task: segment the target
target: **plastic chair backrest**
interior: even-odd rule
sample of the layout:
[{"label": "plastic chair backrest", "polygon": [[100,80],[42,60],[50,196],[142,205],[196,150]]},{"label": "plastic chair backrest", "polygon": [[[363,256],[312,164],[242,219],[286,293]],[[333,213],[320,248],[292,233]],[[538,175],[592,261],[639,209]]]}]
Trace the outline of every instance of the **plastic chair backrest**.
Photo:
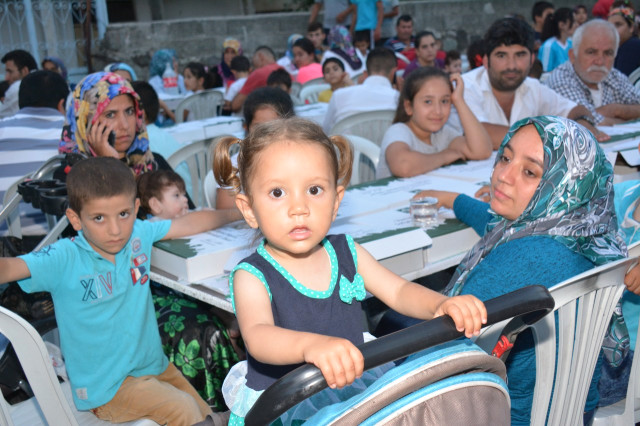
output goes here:
[{"label": "plastic chair backrest", "polygon": [[211,158],[211,152],[210,148],[212,143],[212,139],[205,139],[185,146],[172,154],[167,160],[169,164],[174,170],[183,162],[187,164],[191,180],[192,187],[190,192],[192,199],[197,208],[204,206],[205,201],[203,188],[205,176],[212,166]]},{"label": "plastic chair backrest", "polygon": [[[627,389],[626,398],[612,405],[598,408],[595,414],[592,425],[594,426],[607,425],[623,426],[637,423],[640,419],[640,339],[636,339],[636,342]],[[640,241],[628,246],[629,258],[637,258],[640,254]],[[638,414],[635,413],[635,407],[638,407]]]},{"label": "plastic chair backrest", "polygon": [[[49,355],[42,339],[36,330],[26,321],[14,313],[0,306],[0,332],[11,342],[40,407],[48,423],[52,425],[78,425],[72,410],[63,393],[50,361]],[[12,425],[10,409],[5,402],[2,406],[4,420],[3,424]]]},{"label": "plastic chair backrest", "polygon": [[216,206],[217,183],[213,174],[213,170],[211,170],[205,175],[204,186],[204,195],[207,207],[211,208],[215,208]]},{"label": "plastic chair backrest", "polygon": [[[638,259],[622,259],[592,269],[556,285],[549,289],[555,301],[555,309],[558,327],[557,359],[556,355],[556,321],[553,315],[548,315],[531,327],[536,343],[536,378],[531,415],[531,425],[567,425],[582,424],[585,405],[590,384],[605,333],[616,305],[624,289],[623,278],[628,269]],[[491,330],[487,330],[476,342],[480,347],[486,347],[481,340],[491,335]],[[503,324],[498,324],[492,327],[502,328]]]},{"label": "plastic chair backrest", "polygon": [[300,98],[300,93],[303,85],[298,82],[294,81],[292,84],[290,92],[290,96],[295,106],[296,105],[302,105],[304,104]]},{"label": "plastic chair backrest", "polygon": [[189,96],[181,101],[176,108],[175,113],[175,117],[176,123],[180,123],[184,121],[184,111],[189,110],[188,121],[198,120],[217,116],[220,112],[220,110],[224,101],[222,92],[214,89],[209,89]]},{"label": "plastic chair backrest", "polygon": [[344,135],[351,143],[353,147],[353,165],[350,185],[354,185],[370,181],[375,179],[375,174],[379,159],[380,153],[380,147],[374,143],[367,139],[359,136],[351,135]]},{"label": "plastic chair backrest", "polygon": [[325,81],[323,77],[319,77],[317,78],[316,78],[309,80],[302,84],[302,89],[304,89],[306,87],[308,87],[325,83]]},{"label": "plastic chair backrest", "polygon": [[300,92],[299,96],[303,104],[312,104],[318,102],[318,95],[323,91],[328,90],[331,88],[330,84],[323,83],[320,83],[307,86],[303,86]]},{"label": "plastic chair backrest", "polygon": [[331,130],[329,134],[349,134],[363,137],[375,143],[376,145],[381,146],[382,139],[386,131],[392,123],[395,114],[395,110],[373,110],[352,115],[338,121]]}]

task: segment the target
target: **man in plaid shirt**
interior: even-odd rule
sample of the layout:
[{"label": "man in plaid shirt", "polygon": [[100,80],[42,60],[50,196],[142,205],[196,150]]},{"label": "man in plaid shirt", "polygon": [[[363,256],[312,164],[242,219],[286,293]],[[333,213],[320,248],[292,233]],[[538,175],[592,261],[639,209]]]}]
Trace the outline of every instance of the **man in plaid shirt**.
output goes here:
[{"label": "man in plaid shirt", "polygon": [[556,68],[544,83],[563,96],[575,102],[588,108],[593,117],[594,124],[607,126],[626,121],[640,118],[640,91],[633,86],[625,75],[613,67],[614,62],[619,42],[619,34],[612,24],[603,20],[594,20],[580,26],[573,35],[573,46],[569,53],[569,61]]}]

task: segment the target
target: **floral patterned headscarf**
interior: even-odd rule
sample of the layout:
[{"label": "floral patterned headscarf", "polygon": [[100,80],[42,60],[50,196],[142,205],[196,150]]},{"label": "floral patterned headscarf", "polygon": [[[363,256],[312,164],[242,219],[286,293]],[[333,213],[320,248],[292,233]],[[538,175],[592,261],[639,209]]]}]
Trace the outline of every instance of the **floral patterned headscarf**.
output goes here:
[{"label": "floral patterned headscarf", "polygon": [[218,66],[218,74],[222,77],[225,88],[229,83],[235,80],[235,78],[232,72],[229,65],[224,61],[224,53],[228,47],[235,51],[236,55],[242,55],[243,53],[240,41],[234,38],[229,37],[224,40],[223,45],[223,50],[221,56],[221,60]]},{"label": "floral patterned headscarf", "polygon": [[66,112],[66,118],[59,147],[59,153],[71,153],[78,152],[96,156],[88,141],[87,136],[92,126],[113,99],[117,96],[125,94],[133,98],[136,116],[136,135],[125,155],[127,165],[133,170],[136,175],[156,169],[154,158],[149,148],[149,142],[143,118],[143,112],[140,106],[140,98],[127,81],[118,75],[113,73],[98,72],[88,75],[77,85],[73,93],[73,99]]},{"label": "floral patterned headscarf", "polygon": [[584,256],[597,266],[627,256],[626,246],[617,233],[618,228],[614,205],[613,178],[613,169],[595,138],[587,129],[566,118],[551,116],[541,116],[523,119],[513,124],[497,152],[496,164],[500,159],[505,146],[519,129],[533,123],[543,143],[544,157],[544,173],[532,198],[520,217],[510,221],[490,210],[493,216],[487,225],[486,233],[464,258],[444,292],[452,296],[460,293],[470,271],[478,264],[497,246],[516,239],[534,235],[546,235],[559,242],[571,250]]},{"label": "floral patterned headscarf", "polygon": [[362,62],[357,55],[356,50],[352,43],[350,32],[346,27],[338,25],[331,29],[328,36],[328,43],[332,51],[348,62],[352,69],[356,70],[362,67]]}]

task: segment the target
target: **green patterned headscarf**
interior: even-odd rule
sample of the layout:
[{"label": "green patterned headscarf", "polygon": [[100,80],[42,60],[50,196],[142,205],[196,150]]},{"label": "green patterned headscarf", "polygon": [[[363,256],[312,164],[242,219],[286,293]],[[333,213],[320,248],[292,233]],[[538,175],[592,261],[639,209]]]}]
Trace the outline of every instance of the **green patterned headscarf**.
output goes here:
[{"label": "green patterned headscarf", "polygon": [[478,264],[497,246],[516,239],[534,235],[543,235],[551,237],[571,250],[584,256],[597,266],[627,256],[626,246],[617,234],[618,227],[614,208],[613,169],[593,135],[585,128],[566,118],[551,116],[539,116],[523,119],[513,124],[497,152],[496,163],[500,160],[505,146],[519,129],[530,124],[534,125],[543,143],[544,155],[544,173],[532,198],[520,217],[510,221],[490,210],[493,215],[488,224],[485,234],[463,259],[446,289],[445,294],[456,295],[461,292],[469,272]]}]

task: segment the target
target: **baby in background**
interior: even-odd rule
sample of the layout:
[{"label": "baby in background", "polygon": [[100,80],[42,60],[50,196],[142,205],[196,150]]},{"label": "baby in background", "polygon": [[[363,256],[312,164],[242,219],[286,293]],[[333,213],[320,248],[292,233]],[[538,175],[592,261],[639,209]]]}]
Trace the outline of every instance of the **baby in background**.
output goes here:
[{"label": "baby in background", "polygon": [[178,174],[171,170],[157,170],[152,172],[143,174],[138,178],[137,185],[138,198],[140,199],[140,218],[147,218],[153,215],[153,220],[166,219],[173,219],[185,215],[188,211],[188,199],[186,195],[186,189],[184,180]]},{"label": "baby in background", "polygon": [[450,74],[458,73],[458,74],[462,73],[462,61],[460,53],[456,50],[451,50],[446,53],[444,71]]}]

